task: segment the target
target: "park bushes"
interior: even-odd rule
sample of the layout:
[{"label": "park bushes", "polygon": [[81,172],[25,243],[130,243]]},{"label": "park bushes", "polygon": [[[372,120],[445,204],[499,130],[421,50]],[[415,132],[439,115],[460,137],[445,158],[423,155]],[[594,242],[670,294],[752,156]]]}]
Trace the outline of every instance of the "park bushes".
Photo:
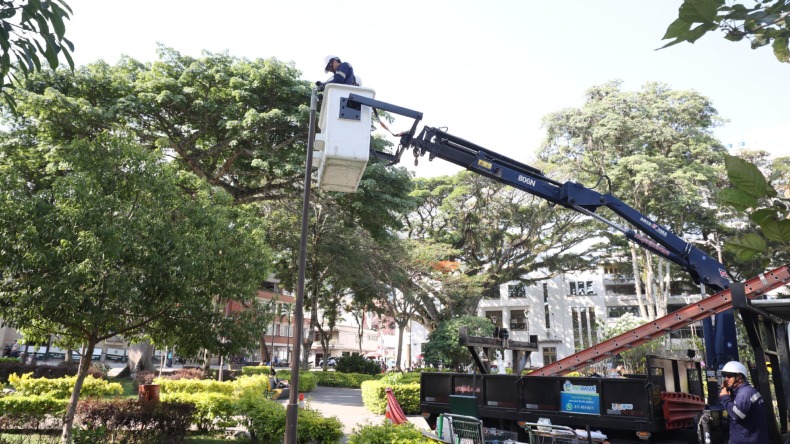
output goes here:
[{"label": "park bushes", "polygon": [[270,375],[271,370],[271,366],[246,366],[241,368],[242,375],[246,376],[259,375],[263,374],[264,375]]},{"label": "park bushes", "polygon": [[394,425],[385,420],[382,425],[376,425],[368,424],[364,425],[358,429],[354,429],[348,440],[348,444],[428,444],[436,442],[424,436],[421,431],[417,429],[410,423],[398,425]]},{"label": "park bushes", "polygon": [[169,401],[157,402],[142,402],[118,399],[110,401],[92,399],[80,402],[77,408],[73,440],[74,444],[85,444],[99,442],[134,443],[138,444],[182,441],[190,427],[195,409],[193,404]]},{"label": "park bushes", "polygon": [[[9,377],[9,383],[17,392],[14,396],[41,395],[49,395],[58,399],[67,399],[71,396],[77,377],[73,376],[54,379],[42,378],[34,378],[31,373],[27,373],[20,376],[12,373]],[[90,375],[84,379],[81,391],[81,397],[91,397],[118,396],[123,393],[123,389],[120,383],[111,383],[103,379],[97,379]]]},{"label": "park bushes", "polygon": [[[286,412],[285,408],[279,403],[258,397],[247,392],[238,402],[239,411],[243,412],[245,425],[250,433],[260,444],[279,444],[285,432]],[[306,444],[315,443],[337,443],[343,436],[343,426],[336,417],[324,418],[316,411],[308,409],[299,409],[297,427],[297,442]]]},{"label": "park bushes", "polygon": [[238,421],[234,417],[236,410],[235,398],[226,394],[206,392],[198,393],[174,392],[162,394],[160,398],[163,402],[186,404],[191,405],[194,409],[194,414],[192,418],[192,422],[200,432],[208,432],[227,427],[237,425]]},{"label": "park bushes", "polygon": [[361,386],[362,392],[362,399],[365,406],[370,412],[377,414],[384,414],[386,407],[386,393],[385,389],[388,387],[392,388],[393,394],[403,410],[405,414],[410,415],[419,414],[419,403],[420,383],[392,384],[379,380],[364,381]]},{"label": "park bushes", "polygon": [[321,386],[352,388],[360,388],[363,381],[377,380],[380,375],[376,375],[353,373],[341,373],[336,371],[334,372],[313,372],[313,373],[317,379],[317,384]]},{"label": "park bushes", "polygon": [[342,373],[355,373],[371,375],[381,374],[381,366],[378,362],[369,360],[359,355],[352,355],[350,356],[345,356],[338,359],[335,368],[336,371]]}]

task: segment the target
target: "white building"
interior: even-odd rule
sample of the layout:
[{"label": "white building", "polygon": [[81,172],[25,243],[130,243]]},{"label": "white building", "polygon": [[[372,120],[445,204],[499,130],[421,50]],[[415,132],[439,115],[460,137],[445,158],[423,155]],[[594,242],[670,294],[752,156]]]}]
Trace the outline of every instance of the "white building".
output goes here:
[{"label": "white building", "polygon": [[[542,367],[600,342],[597,336],[597,325],[618,318],[626,313],[639,314],[634,282],[617,273],[607,273],[603,268],[593,272],[569,273],[528,286],[518,282],[511,282],[500,286],[499,299],[483,299],[478,306],[477,316],[490,318],[497,326],[508,328],[510,340],[528,342],[530,335],[537,335],[539,350],[531,355],[526,367]],[[678,282],[668,300],[668,313],[701,299],[699,291]],[[690,335],[692,330],[695,335],[702,336],[701,326],[694,326],[671,335],[681,339]],[[504,362],[513,367],[512,352],[505,351]]]}]

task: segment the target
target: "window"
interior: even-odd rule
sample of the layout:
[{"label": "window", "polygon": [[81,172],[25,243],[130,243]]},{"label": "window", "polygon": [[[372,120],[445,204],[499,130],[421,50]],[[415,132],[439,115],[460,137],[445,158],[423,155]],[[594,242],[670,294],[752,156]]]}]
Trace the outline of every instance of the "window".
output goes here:
[{"label": "window", "polygon": [[520,283],[516,284],[508,285],[508,298],[522,298],[526,296],[526,287],[524,283]]},{"label": "window", "polygon": [[572,321],[574,336],[574,344],[576,352],[585,349],[597,343],[597,335],[595,330],[596,322],[594,307],[572,307]]},{"label": "window", "polygon": [[570,295],[594,295],[595,293],[593,287],[593,281],[577,281],[573,282],[570,282]]},{"label": "window", "polygon": [[510,329],[513,331],[524,331],[528,330],[528,322],[525,310],[511,310],[511,316]]},{"label": "window", "polygon": [[494,325],[498,327],[502,327],[502,321],[503,315],[502,317],[502,312],[501,310],[499,311],[486,311],[485,313],[485,317],[490,320],[491,320]]},{"label": "window", "polygon": [[557,361],[557,352],[556,347],[543,347],[543,364],[544,366],[548,365]]},{"label": "window", "polygon": [[569,283],[570,285],[570,295],[591,295],[595,294],[593,287],[593,281],[574,281]]},{"label": "window", "polygon": [[550,317],[549,299],[548,288],[548,284],[543,282],[543,292],[544,308],[545,322],[545,326],[547,330],[551,328]]},{"label": "window", "polygon": [[622,316],[627,313],[629,313],[635,316],[640,316],[639,311],[639,306],[607,306],[607,317],[612,318],[618,318]]}]

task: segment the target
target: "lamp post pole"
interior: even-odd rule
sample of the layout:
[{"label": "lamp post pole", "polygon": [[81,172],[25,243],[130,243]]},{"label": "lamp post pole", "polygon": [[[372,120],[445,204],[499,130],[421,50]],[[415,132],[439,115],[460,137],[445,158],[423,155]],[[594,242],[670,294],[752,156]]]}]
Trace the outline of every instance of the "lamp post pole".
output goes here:
[{"label": "lamp post pole", "polygon": [[304,317],[303,308],[304,302],[305,268],[307,245],[307,237],[309,214],[309,205],[312,169],[312,163],[315,134],[315,120],[317,108],[317,90],[313,89],[311,94],[306,162],[301,230],[300,252],[299,256],[297,293],[294,310],[294,315],[296,330],[293,336],[293,358],[291,364],[291,375],[289,399],[286,409],[286,419],[285,444],[297,444],[298,398],[299,376]]}]

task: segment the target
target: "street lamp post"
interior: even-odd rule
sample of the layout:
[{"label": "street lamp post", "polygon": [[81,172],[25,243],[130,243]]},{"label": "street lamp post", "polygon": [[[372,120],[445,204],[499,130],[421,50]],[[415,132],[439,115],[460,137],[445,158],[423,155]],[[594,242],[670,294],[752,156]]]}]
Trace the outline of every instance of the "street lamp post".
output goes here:
[{"label": "street lamp post", "polygon": [[312,169],[313,151],[315,136],[315,122],[317,107],[317,90],[313,89],[311,94],[305,176],[304,181],[304,188],[298,273],[298,281],[294,312],[296,331],[293,337],[293,358],[291,364],[291,389],[289,395],[289,399],[286,409],[286,419],[285,444],[297,444],[298,399],[299,373],[301,358],[301,350],[304,322],[303,306],[304,302],[305,268],[307,245],[307,238]]}]

